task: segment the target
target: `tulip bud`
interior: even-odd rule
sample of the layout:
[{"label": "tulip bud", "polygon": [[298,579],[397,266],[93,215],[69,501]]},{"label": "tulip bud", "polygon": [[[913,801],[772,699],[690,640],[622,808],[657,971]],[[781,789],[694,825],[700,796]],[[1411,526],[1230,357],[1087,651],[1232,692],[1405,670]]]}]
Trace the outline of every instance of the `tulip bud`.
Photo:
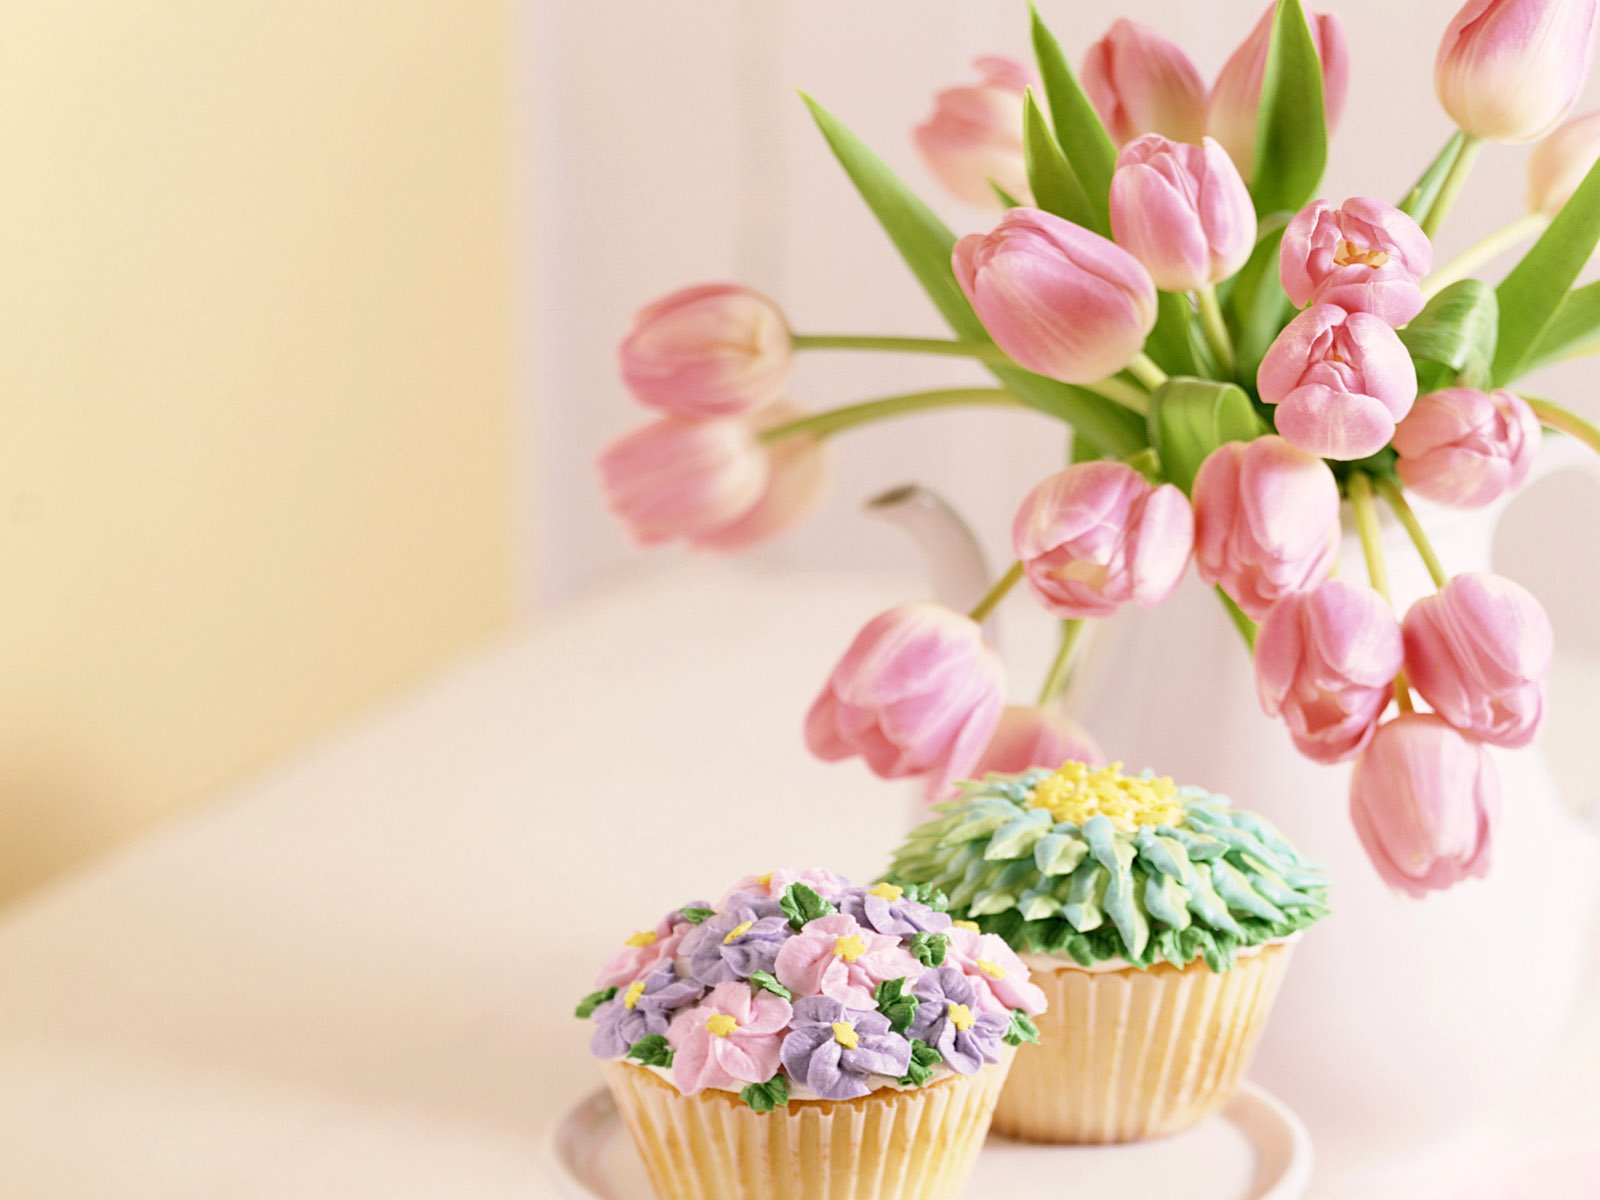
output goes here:
[{"label": "tulip bud", "polygon": [[1600,110],[1576,117],[1564,123],[1535,146],[1529,159],[1526,195],[1526,205],[1529,211],[1553,217],[1565,205],[1600,156]]},{"label": "tulip bud", "polygon": [[790,334],[781,310],[763,295],[738,285],[709,284],[676,291],[641,310],[619,352],[623,379],[638,401],[665,413],[693,419],[732,415],[755,409],[777,398],[787,381],[792,357]]},{"label": "tulip bud", "polygon": [[1381,877],[1391,886],[1417,899],[1465,879],[1487,875],[1494,829],[1500,814],[1500,785],[1487,751],[1433,714],[1407,713],[1380,727],[1352,772],[1350,795],[1351,819],[1365,850]]},{"label": "tulip bud", "polygon": [[1205,459],[1197,473],[1192,492],[1195,518],[1195,553],[1198,572],[1206,582],[1219,586],[1246,614],[1259,621],[1284,596],[1312,589],[1329,576],[1335,564],[1340,536],[1340,496],[1337,482],[1326,462],[1273,435],[1244,442],[1225,443]]},{"label": "tulip bud", "polygon": [[1502,390],[1486,393],[1464,388],[1450,388],[1420,397],[1407,417],[1397,427],[1392,441],[1398,456],[1397,473],[1404,486],[1437,503],[1465,508],[1484,506],[1522,484],[1529,475],[1540,444],[1540,423],[1526,402],[1514,393]]},{"label": "tulip bud", "polygon": [[[831,473],[831,460],[822,441],[812,436],[797,434],[763,446],[767,461],[767,479],[765,490],[752,508],[729,524],[693,540],[697,548],[720,551],[740,549],[771,538],[792,528],[816,508],[827,488]],[[782,399],[762,409],[749,421],[756,432],[804,417],[805,410]]]},{"label": "tulip bud", "polygon": [[1172,484],[1153,485],[1125,463],[1097,461],[1074,465],[1038,484],[1024,500],[1013,521],[1013,545],[1033,594],[1051,613],[1064,618],[1106,616],[1129,601],[1147,609],[1168,598],[1187,568],[1193,542],[1193,515],[1187,498]]},{"label": "tulip bud", "polygon": [[1371,456],[1390,442],[1397,422],[1408,414],[1416,397],[1417,383],[1412,358],[1392,328],[1381,318],[1368,313],[1351,313],[1331,304],[1317,304],[1301,313],[1278,335],[1261,363],[1256,380],[1262,401],[1279,407],[1274,419],[1280,434],[1305,451],[1330,459],[1353,460]]},{"label": "tulip bud", "polygon": [[1024,94],[1030,80],[1024,66],[1003,56],[984,56],[975,61],[983,82],[946,89],[936,96],[934,113],[914,131],[914,140],[932,173],[953,196],[975,207],[996,208],[1000,203],[991,183],[998,185],[1016,198],[1029,195],[1023,144]]},{"label": "tulip bud", "polygon": [[1336,209],[1323,199],[1306,206],[1288,224],[1280,248],[1280,275],[1285,292],[1296,306],[1331,304],[1351,312],[1371,313],[1396,329],[1410,322],[1426,304],[1418,282],[1432,269],[1432,245],[1418,224],[1399,209],[1373,198],[1352,198]]},{"label": "tulip bud", "polygon": [[1286,596],[1271,609],[1259,631],[1255,651],[1258,696],[1266,715],[1283,717],[1301,754],[1327,764],[1352,757],[1368,743],[1392,694],[1393,680],[1402,667],[1403,651],[1399,623],[1382,597],[1371,589],[1331,579],[1311,591]]},{"label": "tulip bud", "polygon": [[[1271,3],[1243,43],[1225,63],[1213,87],[1208,110],[1207,131],[1221,142],[1244,177],[1249,179],[1254,169],[1258,113],[1276,5]],[[1328,133],[1334,132],[1342,113],[1348,84],[1349,67],[1348,52],[1341,24],[1332,14],[1306,13],[1322,68],[1324,104]]]},{"label": "tulip bud", "polygon": [[1119,371],[1140,352],[1156,318],[1156,292],[1148,273],[1136,258],[1112,242],[1084,228],[1038,209],[1017,208],[1009,210],[991,233],[963,236],[953,250],[953,267],[960,286],[994,341],[1024,368],[1067,382],[1091,383]]},{"label": "tulip bud", "polygon": [[1202,146],[1173,142],[1157,134],[1147,134],[1127,144],[1120,153],[1110,192],[1110,217],[1115,240],[1143,264],[1160,290],[1179,292],[1208,287],[1234,274],[1247,260],[1254,246],[1257,226],[1252,199],[1241,177],[1218,142],[1206,137]]},{"label": "tulip bud", "polygon": [[952,781],[968,777],[991,738],[1004,706],[1004,676],[999,658],[984,641],[979,626],[968,617],[930,603],[911,603],[883,612],[860,631],[808,712],[805,725],[806,743],[814,755],[829,761],[861,755],[875,774],[887,778],[927,775],[930,794],[942,794]]},{"label": "tulip bud", "polygon": [[1095,763],[1104,761],[1100,750],[1090,735],[1066,716],[1053,710],[1030,706],[1006,706],[994,733],[972,773],[979,780],[989,773],[1015,774],[1037,767],[1056,769],[1068,760]]},{"label": "tulip bud", "polygon": [[609,445],[596,460],[610,507],[627,525],[636,545],[650,545],[681,537],[695,544],[743,517],[760,501],[769,479],[769,462],[747,422],[731,418],[693,422],[667,417],[638,428]]},{"label": "tulip bud", "polygon": [[1435,88],[1446,112],[1464,132],[1481,139],[1504,142],[1535,141],[1551,131],[1573,107],[1588,77],[1595,50],[1596,0],[1468,0],[1448,27],[1439,48],[1435,66]]},{"label": "tulip bud", "polygon": [[1119,17],[1101,40],[1090,46],[1081,75],[1082,85],[1114,141],[1120,145],[1146,133],[1158,133],[1181,142],[1198,144],[1205,132],[1206,87],[1197,69],[1184,51],[1154,28],[1140,22]]},{"label": "tulip bud", "polygon": [[1525,746],[1536,736],[1544,715],[1544,681],[1553,657],[1553,630],[1541,605],[1525,588],[1500,576],[1465,573],[1452,579],[1437,594],[1416,601],[1403,622],[1408,676],[1418,692],[1443,720],[1480,740],[1505,747]]}]

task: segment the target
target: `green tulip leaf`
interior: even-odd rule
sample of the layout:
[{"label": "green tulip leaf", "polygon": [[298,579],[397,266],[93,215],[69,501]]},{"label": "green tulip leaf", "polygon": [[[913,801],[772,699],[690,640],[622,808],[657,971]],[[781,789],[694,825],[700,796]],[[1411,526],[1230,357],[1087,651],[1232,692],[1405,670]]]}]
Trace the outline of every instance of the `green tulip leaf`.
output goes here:
[{"label": "green tulip leaf", "polygon": [[1257,117],[1256,150],[1251,190],[1258,214],[1297,210],[1316,193],[1326,165],[1327,137],[1321,62],[1300,0],[1277,0]]},{"label": "green tulip leaf", "polygon": [[1093,229],[1102,234],[1109,234],[1109,188],[1117,157],[1117,150],[1093,106],[1070,67],[1059,43],[1045,24],[1036,7],[1030,3],[1033,47],[1059,145],[1082,187],[1093,213]]},{"label": "green tulip leaf", "polygon": [[1201,463],[1220,446],[1231,441],[1248,441],[1267,432],[1246,393],[1236,385],[1210,380],[1173,377],[1153,393],[1148,416],[1150,435],[1167,479],[1189,493]]},{"label": "green tulip leaf", "polygon": [[1234,278],[1226,294],[1226,310],[1238,357],[1237,378],[1252,379],[1264,355],[1292,312],[1292,307],[1281,285],[1279,271],[1279,251],[1287,220],[1283,215],[1264,218],[1256,246],[1246,264]]},{"label": "green tulip leaf", "polygon": [[1530,371],[1573,354],[1600,342],[1600,281],[1573,289],[1566,296],[1527,359],[1525,370]]},{"label": "green tulip leaf", "polygon": [[1467,279],[1454,283],[1433,297],[1421,313],[1398,334],[1417,364],[1419,392],[1424,393],[1452,384],[1458,377],[1466,386],[1479,387],[1487,385],[1494,359],[1497,336],[1498,306],[1494,290],[1479,280]]},{"label": "green tulip leaf", "polygon": [[1409,191],[1399,206],[1407,215],[1420,220],[1430,212],[1465,142],[1465,135],[1458,129],[1450,138],[1433,161]]},{"label": "green tulip leaf", "polygon": [[1087,228],[1095,229],[1095,215],[1082,185],[1048,126],[1030,87],[1024,97],[1024,151],[1029,182],[1037,207]]}]

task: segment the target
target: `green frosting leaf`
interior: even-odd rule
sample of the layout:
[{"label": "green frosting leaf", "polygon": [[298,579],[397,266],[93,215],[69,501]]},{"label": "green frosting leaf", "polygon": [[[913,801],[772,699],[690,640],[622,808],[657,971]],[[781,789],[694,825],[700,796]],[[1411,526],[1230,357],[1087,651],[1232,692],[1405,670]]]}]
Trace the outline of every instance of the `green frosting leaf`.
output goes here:
[{"label": "green frosting leaf", "polygon": [[651,1034],[634,1043],[628,1050],[626,1057],[637,1060],[645,1066],[668,1068],[672,1065],[674,1053],[665,1036],[658,1034]]},{"label": "green frosting leaf", "polygon": [[691,924],[698,925],[715,914],[715,909],[693,906],[689,906],[679,910],[679,915]]},{"label": "green frosting leaf", "polygon": [[878,1011],[888,1018],[892,1032],[902,1033],[913,1021],[920,1002],[918,997],[906,991],[906,978],[881,981],[873,992]]},{"label": "green frosting leaf", "polygon": [[927,1083],[932,1074],[933,1067],[942,1061],[942,1055],[938,1050],[919,1039],[911,1039],[911,1053],[907,1073],[896,1081],[900,1087],[921,1087]]},{"label": "green frosting leaf", "polygon": [[580,1019],[588,1019],[600,1005],[613,998],[618,993],[618,988],[614,986],[588,994],[580,1001],[575,1010],[575,1016]]},{"label": "green frosting leaf", "polygon": [[739,1094],[741,1100],[756,1113],[770,1113],[774,1108],[786,1106],[789,1098],[788,1082],[785,1076],[780,1072],[764,1083],[750,1085],[741,1090]]},{"label": "green frosting leaf", "polygon": [[792,999],[792,992],[778,981],[771,973],[759,969],[752,972],[749,978],[751,983],[758,987],[774,994],[787,1001]]},{"label": "green frosting leaf", "polygon": [[945,959],[950,940],[947,934],[925,931],[921,931],[914,935],[910,947],[910,952],[924,967],[935,968],[941,966]]},{"label": "green frosting leaf", "polygon": [[948,898],[941,890],[931,884],[925,883],[896,884],[903,887],[903,899],[923,904],[937,912],[946,912],[949,906]]},{"label": "green frosting leaf", "polygon": [[1020,1009],[1012,1009],[1010,1026],[1004,1036],[1004,1042],[1015,1047],[1025,1042],[1035,1044],[1039,1043],[1039,1031],[1034,1022]]},{"label": "green frosting leaf", "polygon": [[809,921],[833,914],[836,910],[832,904],[821,897],[805,883],[795,882],[786,889],[780,901],[780,909],[789,920],[792,927],[799,931]]}]

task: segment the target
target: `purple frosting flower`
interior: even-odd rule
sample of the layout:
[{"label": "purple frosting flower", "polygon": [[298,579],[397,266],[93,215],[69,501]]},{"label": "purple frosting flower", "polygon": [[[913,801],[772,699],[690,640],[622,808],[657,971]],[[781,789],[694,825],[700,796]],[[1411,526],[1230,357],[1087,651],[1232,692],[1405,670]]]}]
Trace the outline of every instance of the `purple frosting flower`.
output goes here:
[{"label": "purple frosting flower", "polygon": [[876,1074],[899,1079],[909,1068],[911,1049],[908,1039],[890,1031],[888,1018],[877,1012],[848,1009],[843,1003],[825,996],[812,996],[794,1002],[790,1033],[785,1037],[781,1052],[782,1062],[791,1079],[812,1089],[819,1097],[829,1100],[850,1099],[869,1094],[868,1077]]},{"label": "purple frosting flower", "polygon": [[621,989],[615,997],[599,1006],[594,1015],[596,1024],[590,1043],[591,1053],[600,1058],[613,1059],[622,1057],[634,1043],[649,1035],[666,1033],[671,1015],[678,1009],[698,1001],[706,990],[694,981],[679,979],[669,962],[646,977]]},{"label": "purple frosting flower", "polygon": [[955,967],[941,967],[923,974],[912,989],[919,1003],[908,1033],[938,1050],[947,1064],[958,1074],[971,1075],[985,1064],[999,1061],[1004,1037],[1010,1026],[1010,1016],[987,1007],[972,981]]},{"label": "purple frosting flower", "polygon": [[731,898],[719,913],[707,919],[685,939],[681,952],[687,959],[690,976],[708,986],[749,978],[757,970],[772,971],[779,947],[793,932],[786,918],[776,912],[776,904],[742,893]]},{"label": "purple frosting flower", "polygon": [[[839,908],[862,925],[882,934],[901,936],[913,935],[919,932],[945,932],[951,927],[952,921],[947,913],[938,912],[924,903],[898,898],[892,899],[873,890],[851,889],[839,898]],[[885,891],[899,891],[896,887]]]}]

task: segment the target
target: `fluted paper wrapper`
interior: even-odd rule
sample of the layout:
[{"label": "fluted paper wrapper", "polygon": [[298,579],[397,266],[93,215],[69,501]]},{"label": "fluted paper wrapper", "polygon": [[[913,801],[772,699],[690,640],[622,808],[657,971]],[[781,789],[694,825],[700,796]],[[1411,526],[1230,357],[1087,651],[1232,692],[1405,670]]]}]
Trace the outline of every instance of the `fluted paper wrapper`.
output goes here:
[{"label": "fluted paper wrapper", "polygon": [[602,1063],[606,1079],[659,1200],[955,1200],[963,1191],[984,1139],[1012,1059],[1009,1047],[1001,1062],[968,1077],[952,1075],[920,1089],[886,1089],[849,1101],[794,1100],[769,1113],[759,1115],[730,1093],[712,1090],[686,1097],[654,1073],[622,1060]]},{"label": "fluted paper wrapper", "polygon": [[1217,974],[1198,961],[1180,969],[1164,962],[1146,969],[1088,972],[1065,960],[1054,970],[1031,961],[1032,979],[1048,996],[1049,1009],[1037,1019],[1041,1043],[1021,1046],[992,1124],[997,1133],[1026,1140],[1061,1143],[1101,1143],[1135,1141],[1179,1132],[1226,1106],[1247,1069],[1290,959],[1292,943],[1268,943],[1260,952],[1238,958],[1231,970]]}]

